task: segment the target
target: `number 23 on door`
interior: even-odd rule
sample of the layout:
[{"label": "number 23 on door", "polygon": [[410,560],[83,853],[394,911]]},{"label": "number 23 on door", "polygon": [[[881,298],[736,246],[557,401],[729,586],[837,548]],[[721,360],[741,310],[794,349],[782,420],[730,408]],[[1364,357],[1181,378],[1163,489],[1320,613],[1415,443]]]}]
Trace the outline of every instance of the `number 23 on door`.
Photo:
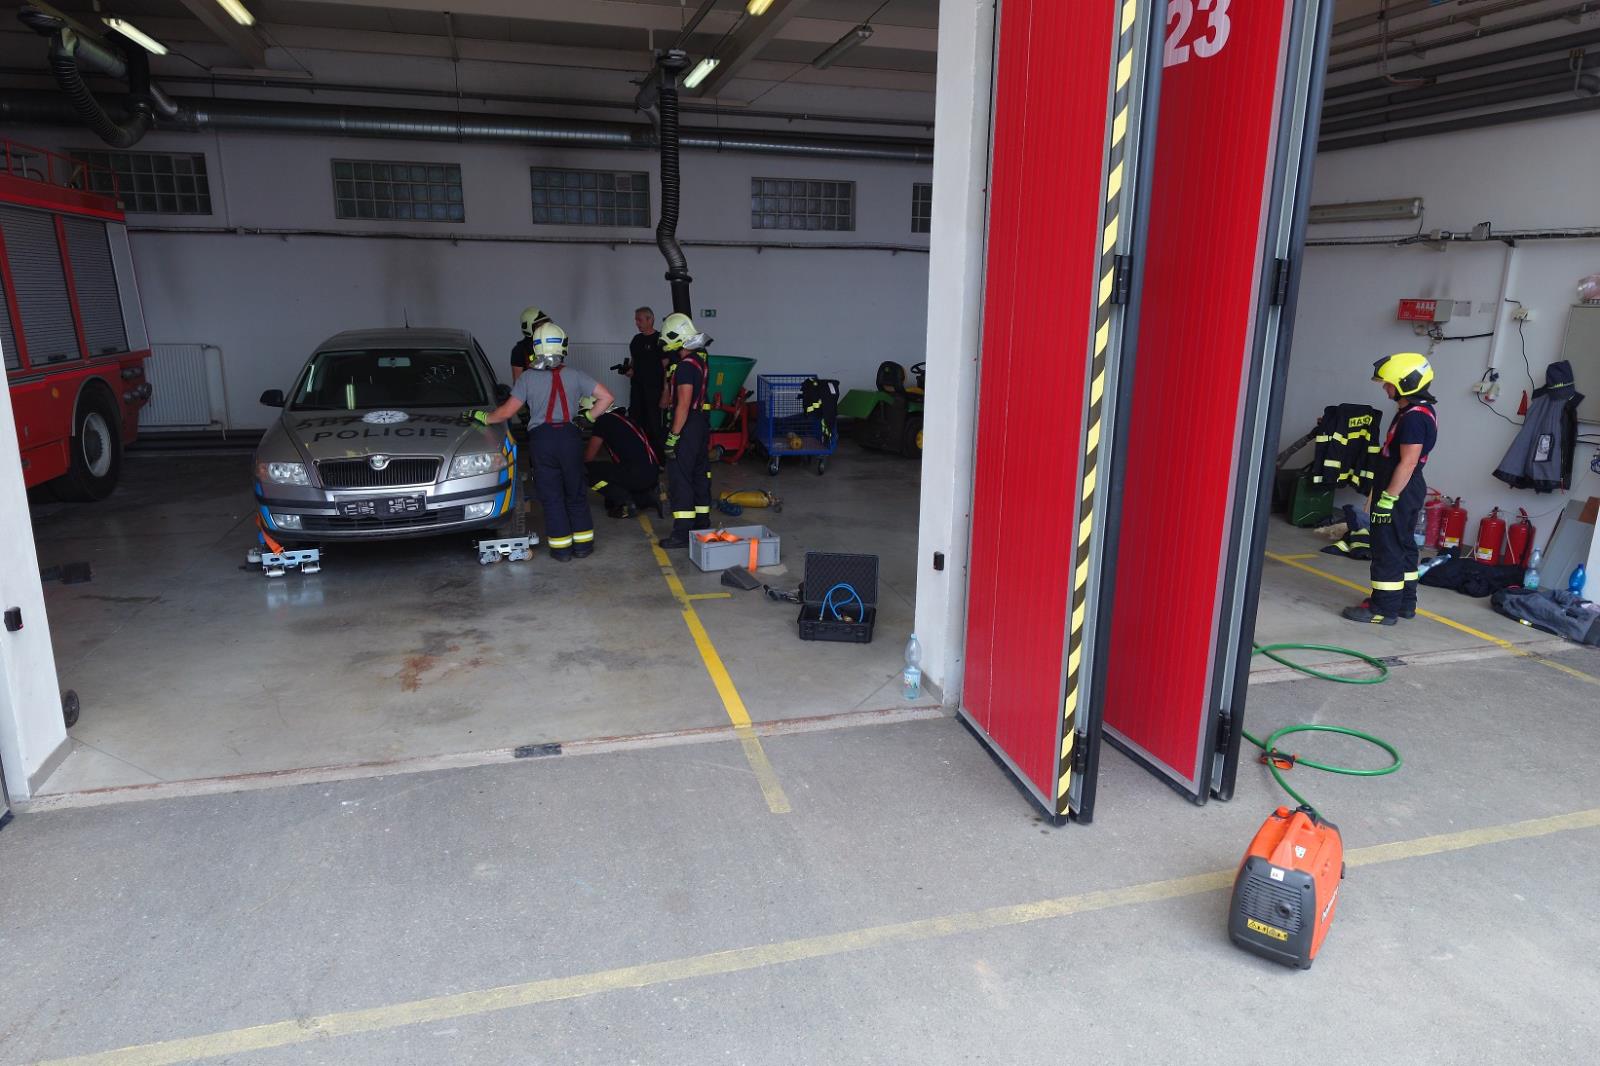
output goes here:
[{"label": "number 23 on door", "polygon": [[[1230,0],[1169,0],[1167,11],[1168,27],[1163,66],[1172,67],[1188,62],[1192,56],[1210,58],[1221,52],[1228,40],[1231,29],[1229,10]],[[1207,17],[1205,34],[1185,44],[1197,12]]]}]

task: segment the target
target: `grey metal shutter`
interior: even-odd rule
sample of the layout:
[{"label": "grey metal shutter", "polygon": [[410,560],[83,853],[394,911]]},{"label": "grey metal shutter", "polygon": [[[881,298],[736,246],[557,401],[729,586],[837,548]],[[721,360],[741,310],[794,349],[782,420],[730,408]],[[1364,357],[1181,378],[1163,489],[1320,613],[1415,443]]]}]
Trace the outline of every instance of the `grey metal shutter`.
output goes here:
[{"label": "grey metal shutter", "polygon": [[86,347],[91,358],[126,352],[128,347],[116,277],[104,221],[87,218],[66,218],[64,227]]},{"label": "grey metal shutter", "polygon": [[15,336],[10,318],[9,303],[4,290],[3,279],[0,279],[0,349],[3,349],[4,367],[8,371],[20,368],[20,357],[15,346]]},{"label": "grey metal shutter", "polygon": [[0,229],[3,233],[30,363],[34,368],[81,358],[53,217],[47,213],[11,207],[0,207]]}]

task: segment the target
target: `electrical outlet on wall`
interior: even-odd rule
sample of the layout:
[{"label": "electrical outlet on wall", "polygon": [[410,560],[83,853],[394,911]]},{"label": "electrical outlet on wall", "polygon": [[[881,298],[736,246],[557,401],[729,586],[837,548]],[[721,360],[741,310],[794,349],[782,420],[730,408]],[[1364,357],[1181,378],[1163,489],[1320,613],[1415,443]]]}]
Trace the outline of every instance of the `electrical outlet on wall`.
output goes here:
[{"label": "electrical outlet on wall", "polygon": [[1519,305],[1512,313],[1512,318],[1517,321],[1522,322],[1531,321],[1534,316],[1532,311],[1526,307]]}]

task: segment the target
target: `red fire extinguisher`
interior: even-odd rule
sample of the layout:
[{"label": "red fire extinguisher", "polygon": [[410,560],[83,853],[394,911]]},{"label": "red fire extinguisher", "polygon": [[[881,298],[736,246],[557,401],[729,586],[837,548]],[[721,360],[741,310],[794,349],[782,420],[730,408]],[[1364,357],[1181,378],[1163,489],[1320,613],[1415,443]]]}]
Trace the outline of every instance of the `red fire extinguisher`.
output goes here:
[{"label": "red fire extinguisher", "polygon": [[1525,567],[1533,544],[1536,538],[1536,531],[1525,509],[1519,509],[1519,519],[1508,531],[1505,564]]},{"label": "red fire extinguisher", "polygon": [[1462,544],[1468,517],[1467,513],[1459,497],[1444,506],[1442,516],[1442,527],[1440,541],[1440,546],[1445,549],[1457,549]]},{"label": "red fire extinguisher", "polygon": [[1506,522],[1499,517],[1498,508],[1494,508],[1480,523],[1477,544],[1474,557],[1478,562],[1490,565],[1498,565],[1502,552],[1507,530]]},{"label": "red fire extinguisher", "polygon": [[1445,508],[1445,500],[1442,494],[1435,490],[1430,489],[1424,505],[1425,523],[1424,544],[1428,547],[1436,549],[1440,546]]}]

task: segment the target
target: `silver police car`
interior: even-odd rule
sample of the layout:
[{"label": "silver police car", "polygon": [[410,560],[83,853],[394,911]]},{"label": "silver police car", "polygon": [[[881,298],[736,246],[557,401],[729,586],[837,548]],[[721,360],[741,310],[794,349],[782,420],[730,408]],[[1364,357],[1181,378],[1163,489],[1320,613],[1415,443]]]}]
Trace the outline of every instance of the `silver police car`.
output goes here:
[{"label": "silver police car", "polygon": [[498,382],[481,348],[466,330],[404,328],[344,332],[324,341],[306,362],[288,396],[278,389],[263,393],[260,403],[283,411],[261,440],[255,455],[254,490],[261,520],[270,536],[282,543],[408,537],[472,530],[502,531],[510,527],[519,501],[519,450],[506,425],[483,426],[462,417],[464,410],[495,407],[510,391]]}]

